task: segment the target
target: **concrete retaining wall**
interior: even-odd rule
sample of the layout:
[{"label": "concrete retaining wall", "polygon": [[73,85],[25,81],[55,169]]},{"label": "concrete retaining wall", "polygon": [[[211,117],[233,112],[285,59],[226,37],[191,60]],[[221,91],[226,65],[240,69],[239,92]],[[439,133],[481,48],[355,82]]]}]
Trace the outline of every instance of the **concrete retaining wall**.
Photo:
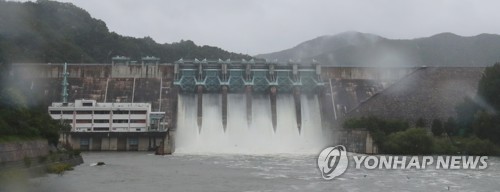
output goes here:
[{"label": "concrete retaining wall", "polygon": [[365,129],[360,129],[358,130],[346,130],[338,132],[341,136],[339,142],[339,144],[344,145],[347,149],[348,152],[367,154],[377,154],[378,152],[378,146],[375,144],[373,139],[370,133]]},{"label": "concrete retaining wall", "polygon": [[8,162],[21,161],[26,157],[28,158],[32,158],[41,156],[45,156],[49,154],[49,146],[47,140],[39,139],[41,140],[25,141],[5,143],[0,143],[0,163]]}]

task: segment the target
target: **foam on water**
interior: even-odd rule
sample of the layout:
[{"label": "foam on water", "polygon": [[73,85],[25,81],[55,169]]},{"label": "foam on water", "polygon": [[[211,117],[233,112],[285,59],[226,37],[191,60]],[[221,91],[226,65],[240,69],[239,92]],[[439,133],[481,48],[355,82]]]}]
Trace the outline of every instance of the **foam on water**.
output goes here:
[{"label": "foam on water", "polygon": [[453,170],[435,169],[431,166],[424,170],[415,170],[355,169],[355,163],[350,163],[347,172],[331,181],[325,181],[321,176],[316,164],[317,155],[289,154],[252,155],[226,154],[215,155],[179,154],[164,156],[150,155],[150,152],[83,152],[82,156],[86,162],[106,162],[106,166],[76,166],[75,170],[66,172],[62,175],[51,174],[41,177],[32,178],[29,182],[19,182],[20,186],[9,187],[0,181],[0,191],[34,191],[39,192],[84,191],[94,192],[109,191],[131,192],[140,191],[188,191],[192,192],[211,191],[276,191],[289,192],[304,191],[311,192],[334,191],[373,191],[377,192],[396,191],[498,191],[498,182],[500,178],[500,157],[489,157],[488,161],[489,167],[483,170]]},{"label": "foam on water", "polygon": [[273,131],[270,99],[268,95],[254,95],[252,101],[252,122],[247,122],[245,95],[241,94],[228,94],[228,110],[227,131],[224,132],[222,121],[221,94],[203,94],[203,116],[201,133],[197,124],[197,103],[195,95],[179,95],[178,106],[178,118],[176,134],[176,153],[229,153],[252,154],[295,153],[305,154],[310,153],[317,153],[331,141],[329,133],[325,133],[321,126],[321,118],[317,96],[311,97],[301,96],[302,133],[298,130],[297,125],[293,95],[277,95],[277,125],[276,132]]}]

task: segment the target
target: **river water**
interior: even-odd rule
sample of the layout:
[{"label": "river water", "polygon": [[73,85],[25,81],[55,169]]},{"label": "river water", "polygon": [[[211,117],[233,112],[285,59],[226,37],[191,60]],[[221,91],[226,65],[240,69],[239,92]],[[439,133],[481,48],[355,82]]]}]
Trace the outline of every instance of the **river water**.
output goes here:
[{"label": "river water", "polygon": [[[56,175],[52,174],[30,180],[26,191],[58,192],[81,191],[89,192],[108,191],[133,192],[140,191],[256,191],[400,191],[500,191],[500,158],[488,158],[488,168],[484,170],[377,170],[355,169],[354,163],[350,163],[346,172],[341,176],[329,181],[323,180],[316,164],[316,155],[230,155],[176,154],[169,156],[156,156],[150,153],[138,152],[93,152],[83,154],[85,163],[62,175]],[[106,162],[106,166],[91,166],[98,161]]]},{"label": "river water", "polygon": [[[488,158],[489,167],[484,170],[377,170],[355,169],[355,163],[349,163],[349,167],[344,174],[330,181],[323,180],[317,165],[317,155],[323,148],[332,144],[331,133],[321,128],[319,104],[316,97],[301,97],[301,129],[298,129],[293,97],[288,95],[277,95],[277,125],[273,127],[271,117],[270,101],[268,96],[256,96],[252,98],[252,119],[247,118],[244,95],[228,95],[228,109],[227,130],[223,128],[219,95],[203,94],[203,118],[201,128],[197,124],[197,102],[193,95],[179,95],[178,127],[176,138],[176,153],[168,156],[158,156],[145,152],[94,152],[82,153],[85,163],[62,175],[53,174],[38,178],[30,179],[27,184],[12,189],[24,189],[20,191],[63,192],[77,191],[94,192],[116,191],[121,192],[178,191],[182,192],[215,191],[280,191],[284,192],[295,191],[454,191],[500,191],[500,158]],[[106,166],[92,166],[99,161],[105,162]]]}]

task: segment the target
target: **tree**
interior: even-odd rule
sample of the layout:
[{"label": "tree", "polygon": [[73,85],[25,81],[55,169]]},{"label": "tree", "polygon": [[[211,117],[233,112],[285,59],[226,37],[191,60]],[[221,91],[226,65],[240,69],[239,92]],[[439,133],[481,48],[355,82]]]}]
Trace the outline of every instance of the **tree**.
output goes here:
[{"label": "tree", "polygon": [[423,118],[419,118],[416,122],[416,125],[414,125],[418,128],[425,128],[426,126],[425,120]]},{"label": "tree", "polygon": [[444,131],[442,122],[438,119],[434,119],[432,122],[431,126],[431,130],[434,136],[440,136],[442,135]]},{"label": "tree", "polygon": [[476,114],[472,127],[475,135],[479,138],[483,139],[487,139],[498,144],[500,144],[500,116],[483,111],[480,111]]},{"label": "tree", "polygon": [[486,68],[479,82],[477,95],[473,98],[466,98],[464,102],[458,105],[456,109],[458,117],[458,126],[461,130],[458,135],[473,134],[481,139],[487,139],[500,145],[500,69],[500,63],[496,63],[492,66]]},{"label": "tree", "polygon": [[188,59],[200,58],[215,59],[251,59],[252,57],[248,55],[229,52],[216,47],[206,46],[199,46],[190,40],[169,44],[159,44],[149,37],[137,38],[122,36],[110,31],[103,21],[92,18],[90,14],[84,10],[69,3],[43,0],[43,1],[21,3],[17,2],[0,2],[0,48],[5,48],[2,55],[14,62],[66,62],[71,63],[90,62],[109,63],[112,56],[121,55],[130,57],[134,60],[138,60],[145,56],[155,56],[160,58],[162,62],[173,62],[181,58]]},{"label": "tree", "polygon": [[368,130],[372,136],[374,140],[377,145],[381,146],[385,139],[387,135],[398,132],[406,130],[410,127],[407,121],[393,120],[386,120],[371,116],[369,117],[353,118],[345,121],[343,125],[345,128],[354,129],[364,128]]},{"label": "tree", "polygon": [[487,140],[483,140],[473,136],[474,137],[471,137],[466,141],[465,146],[463,150],[469,155],[478,155],[482,156],[487,155],[498,155],[498,147],[494,145],[491,141]]},{"label": "tree", "polygon": [[444,124],[444,130],[448,136],[454,136],[456,135],[458,130],[456,121],[455,120],[453,117],[449,117],[445,123]]},{"label": "tree", "polygon": [[430,154],[433,149],[433,141],[432,137],[428,135],[426,130],[419,128],[410,128],[405,131],[397,132],[390,135],[388,137],[384,143],[382,150],[383,152],[392,154],[413,155],[419,155]]},{"label": "tree", "polygon": [[488,107],[492,107],[494,109],[499,110],[500,108],[500,63],[496,63],[492,66],[486,68],[481,79],[480,80],[478,86],[478,94],[481,98],[485,100],[486,104],[485,105],[487,106],[481,106],[487,110],[489,110]]},{"label": "tree", "polygon": [[457,122],[457,134],[455,135],[465,136],[463,135],[469,134],[473,132],[471,128],[473,122],[475,117],[475,115],[480,108],[479,105],[476,104],[472,98],[466,97],[463,102],[456,106],[455,111],[456,109],[458,119]]}]

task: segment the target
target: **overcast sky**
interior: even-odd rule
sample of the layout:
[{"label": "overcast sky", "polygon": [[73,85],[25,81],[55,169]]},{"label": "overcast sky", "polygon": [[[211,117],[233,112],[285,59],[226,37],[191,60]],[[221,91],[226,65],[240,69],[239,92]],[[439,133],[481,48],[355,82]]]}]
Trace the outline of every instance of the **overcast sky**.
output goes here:
[{"label": "overcast sky", "polygon": [[93,17],[105,21],[109,29],[123,35],[138,37],[150,36],[160,43],[169,43],[187,39],[192,40],[199,45],[208,45],[217,46],[229,51],[245,53],[252,55],[277,51],[290,48],[304,41],[323,35],[332,35],[347,31],[357,31],[376,34],[390,38],[402,39],[424,37],[443,32],[451,32],[459,35],[470,36],[482,33],[500,33],[500,1],[496,0],[174,0],[59,0],[73,3],[89,12]]}]

